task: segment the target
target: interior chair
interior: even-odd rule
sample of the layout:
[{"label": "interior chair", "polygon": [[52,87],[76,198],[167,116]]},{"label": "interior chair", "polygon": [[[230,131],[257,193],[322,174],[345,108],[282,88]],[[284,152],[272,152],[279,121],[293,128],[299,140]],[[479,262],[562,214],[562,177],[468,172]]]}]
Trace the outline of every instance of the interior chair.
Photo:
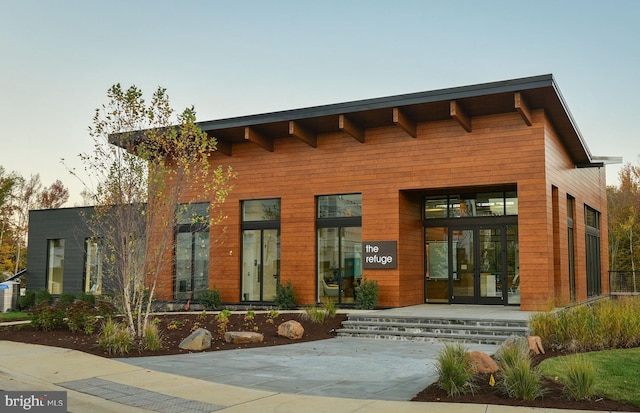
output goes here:
[{"label": "interior chair", "polygon": [[337,284],[327,284],[325,280],[323,278],[322,283],[323,281],[323,287],[324,295],[328,297],[338,297],[339,293],[339,285]]}]

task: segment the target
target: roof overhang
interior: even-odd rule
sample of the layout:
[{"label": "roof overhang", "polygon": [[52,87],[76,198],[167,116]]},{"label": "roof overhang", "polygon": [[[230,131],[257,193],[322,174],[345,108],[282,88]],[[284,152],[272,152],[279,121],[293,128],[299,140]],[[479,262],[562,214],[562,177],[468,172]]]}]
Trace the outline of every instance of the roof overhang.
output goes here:
[{"label": "roof overhang", "polygon": [[203,130],[218,140],[218,150],[231,156],[231,145],[249,140],[254,142],[268,150],[273,151],[273,140],[279,137],[294,136],[315,147],[317,134],[344,131],[363,142],[365,129],[397,125],[415,138],[415,124],[423,122],[456,119],[466,131],[471,131],[471,121],[473,117],[509,112],[519,112],[527,124],[531,124],[530,111],[542,108],[564,143],[574,162],[581,165],[593,164],[594,160],[552,76],[548,74],[539,76],[422,92],[259,114],[200,122],[198,124]]},{"label": "roof overhang", "polygon": [[[315,148],[318,135],[343,131],[364,144],[366,129],[390,126],[397,126],[416,139],[416,125],[420,123],[455,119],[466,132],[472,132],[472,118],[477,117],[512,112],[518,112],[527,126],[532,124],[531,111],[542,109],[563,142],[574,163],[581,167],[600,167],[616,158],[608,158],[607,162],[592,156],[551,74],[538,76],[370,99],[259,114],[199,122],[198,126],[209,135],[217,139],[217,151],[231,157],[233,144],[250,141],[269,151],[274,151],[274,139],[285,137],[295,137]],[[118,143],[118,135],[111,136],[111,142],[124,147],[136,142],[141,136],[135,134]]]}]

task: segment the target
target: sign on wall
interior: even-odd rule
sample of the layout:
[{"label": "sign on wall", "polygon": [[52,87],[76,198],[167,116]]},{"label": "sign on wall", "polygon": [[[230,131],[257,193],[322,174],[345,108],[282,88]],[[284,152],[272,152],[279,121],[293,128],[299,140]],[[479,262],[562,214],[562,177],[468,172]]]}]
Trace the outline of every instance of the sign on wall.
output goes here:
[{"label": "sign on wall", "polygon": [[397,241],[363,241],[363,269],[393,269],[397,268]]}]

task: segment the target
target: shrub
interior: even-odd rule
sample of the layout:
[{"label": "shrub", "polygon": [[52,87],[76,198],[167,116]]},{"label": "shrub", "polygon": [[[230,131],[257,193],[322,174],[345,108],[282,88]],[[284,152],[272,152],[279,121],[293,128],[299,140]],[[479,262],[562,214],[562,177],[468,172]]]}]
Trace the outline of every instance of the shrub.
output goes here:
[{"label": "shrub", "polygon": [[111,319],[109,319],[104,324],[98,340],[98,346],[106,351],[110,354],[118,354],[123,355],[129,352],[132,346],[133,342],[131,335],[126,326]]},{"label": "shrub", "polygon": [[102,299],[101,299],[97,301],[96,306],[97,311],[99,316],[105,318],[109,318],[116,314],[117,312],[117,308],[109,301]]},{"label": "shrub", "polygon": [[451,344],[447,344],[438,352],[436,369],[438,374],[438,386],[445,391],[449,397],[456,397],[462,394],[475,391],[476,386],[473,382],[473,372],[470,360],[466,351],[460,343]]},{"label": "shrub", "polygon": [[153,351],[158,351],[162,349],[162,337],[159,331],[157,323],[149,323],[145,329],[143,338],[142,339],[142,348],[146,350]]},{"label": "shrub", "polygon": [[66,308],[70,306],[75,300],[75,295],[72,293],[67,292],[63,292],[59,297],[58,299],[58,303],[64,308]]},{"label": "shrub", "polygon": [[245,313],[244,318],[244,324],[245,328],[250,329],[254,331],[258,331],[259,327],[255,325],[255,312],[251,310],[249,310]]},{"label": "shrub", "polygon": [[589,360],[582,356],[576,356],[568,358],[566,366],[566,375],[564,378],[564,383],[567,391],[570,397],[576,400],[580,400],[591,399],[595,394],[595,389],[596,371],[593,363]]},{"label": "shrub", "polygon": [[26,290],[24,296],[20,296],[18,299],[18,304],[21,310],[27,310],[34,306],[35,305],[36,297],[36,292],[32,290]]},{"label": "shrub", "polygon": [[279,316],[279,312],[276,310],[272,310],[274,309],[270,310],[268,314],[267,313],[267,318],[266,322],[272,324],[273,324],[275,319]]},{"label": "shrub", "polygon": [[65,313],[64,309],[56,303],[56,304],[52,306],[45,302],[43,302],[33,307],[29,315],[31,320],[31,324],[34,328],[46,331],[54,330],[63,326]]},{"label": "shrub", "polygon": [[498,386],[500,390],[510,398],[525,400],[535,400],[543,395],[542,375],[538,367],[532,367],[528,346],[525,340],[520,339],[515,341],[513,344],[504,346],[500,348],[496,357],[500,368],[499,373]]},{"label": "shrub", "polygon": [[221,306],[221,296],[220,291],[214,288],[209,290],[203,291],[199,291],[196,295],[196,299],[198,300],[205,310],[211,311],[218,310]]},{"label": "shrub", "polygon": [[294,309],[296,307],[297,297],[295,294],[293,286],[290,280],[288,280],[286,285],[284,286],[278,283],[276,286],[276,292],[275,303],[279,309],[284,310]]},{"label": "shrub", "polygon": [[37,291],[35,297],[35,301],[34,303],[36,306],[42,303],[51,304],[53,300],[53,298],[49,291],[45,289],[44,289]]},{"label": "shrub", "polygon": [[76,333],[74,332],[82,331],[86,334],[91,334],[94,332],[97,321],[97,310],[92,305],[85,301],[79,300],[67,307],[66,312],[66,319],[65,321],[70,331]]},{"label": "shrub", "polygon": [[229,318],[232,312],[226,309],[225,309],[215,316],[216,321],[218,325],[218,331],[221,335],[225,334],[227,330],[227,326],[229,322]]},{"label": "shrub", "polygon": [[77,299],[88,303],[92,306],[95,306],[96,302],[96,298],[94,294],[91,293],[81,292],[77,294]]},{"label": "shrub", "polygon": [[374,279],[374,281],[363,278],[360,285],[355,288],[356,294],[355,300],[357,309],[374,309],[378,304],[378,283]]}]

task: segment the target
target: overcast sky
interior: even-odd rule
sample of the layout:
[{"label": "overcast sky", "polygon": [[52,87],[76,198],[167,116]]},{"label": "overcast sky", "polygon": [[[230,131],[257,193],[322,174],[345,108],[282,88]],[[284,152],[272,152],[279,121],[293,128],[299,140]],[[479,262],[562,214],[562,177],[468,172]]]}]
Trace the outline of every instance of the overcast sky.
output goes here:
[{"label": "overcast sky", "polygon": [[[622,156],[625,162],[639,163],[640,139],[637,132],[640,61],[640,1],[555,0],[551,1],[410,1],[344,0],[244,1],[28,0],[0,0],[0,166],[27,176],[38,172],[46,186],[60,178],[72,193],[68,207],[80,203],[81,185],[60,162],[61,157],[72,167],[81,167],[77,154],[91,151],[92,142],[87,132],[95,109],[106,102],[106,90],[115,83],[140,86],[148,97],[159,85],[167,88],[173,107],[180,110],[194,104],[200,121],[496,81],[552,73],[593,156]],[[607,183],[616,185],[619,166],[607,166]]]}]

